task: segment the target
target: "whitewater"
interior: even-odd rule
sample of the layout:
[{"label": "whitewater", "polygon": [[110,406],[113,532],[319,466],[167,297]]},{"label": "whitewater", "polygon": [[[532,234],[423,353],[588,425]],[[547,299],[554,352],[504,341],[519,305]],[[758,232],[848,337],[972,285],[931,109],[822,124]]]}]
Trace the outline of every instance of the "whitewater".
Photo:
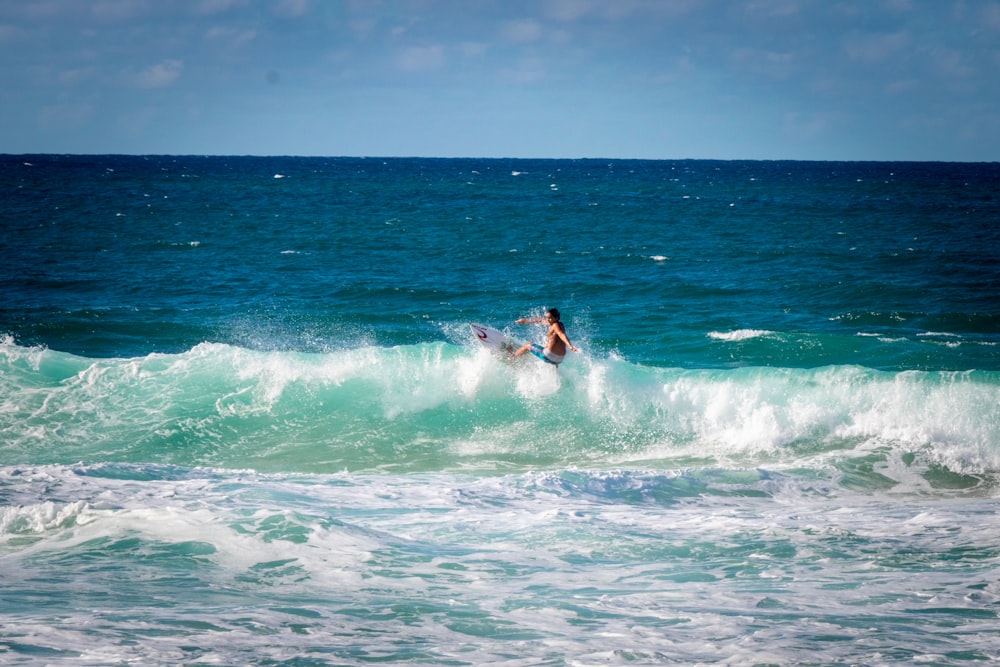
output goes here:
[{"label": "whitewater", "polygon": [[153,354],[139,358],[88,359],[43,348],[25,348],[9,341],[1,344],[4,452],[10,459],[27,450],[37,463],[71,463],[108,450],[120,462],[156,461],[178,465],[315,473],[385,470],[412,473],[445,471],[636,465],[649,461],[671,466],[808,466],[820,469],[855,465],[857,460],[905,460],[951,473],[971,489],[986,485],[1000,466],[996,444],[1000,439],[999,373],[992,371],[887,372],[849,366],[802,369],[667,369],[642,366],[614,358],[578,361],[559,371],[541,364],[511,364],[479,348],[463,328],[466,342],[363,348],[324,353],[272,352],[206,343],[180,354]]},{"label": "whitewater", "polygon": [[[5,224],[0,284],[0,658],[5,664],[478,665],[965,665],[995,661],[1000,592],[1000,324],[1000,207],[997,165],[850,163],[69,156],[0,156]],[[488,322],[519,340],[541,340],[545,329],[513,322],[557,306],[577,347],[558,369],[528,357],[516,363],[490,355],[470,333],[469,321]]]}]

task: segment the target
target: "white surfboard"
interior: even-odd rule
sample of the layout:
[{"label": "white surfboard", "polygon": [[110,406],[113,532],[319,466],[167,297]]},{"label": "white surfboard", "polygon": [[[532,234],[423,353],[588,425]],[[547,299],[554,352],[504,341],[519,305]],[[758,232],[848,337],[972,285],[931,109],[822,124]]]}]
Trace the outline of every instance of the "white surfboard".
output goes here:
[{"label": "white surfboard", "polygon": [[486,325],[471,323],[470,326],[473,332],[482,345],[492,352],[505,356],[510,356],[518,349],[519,345],[504,333]]}]

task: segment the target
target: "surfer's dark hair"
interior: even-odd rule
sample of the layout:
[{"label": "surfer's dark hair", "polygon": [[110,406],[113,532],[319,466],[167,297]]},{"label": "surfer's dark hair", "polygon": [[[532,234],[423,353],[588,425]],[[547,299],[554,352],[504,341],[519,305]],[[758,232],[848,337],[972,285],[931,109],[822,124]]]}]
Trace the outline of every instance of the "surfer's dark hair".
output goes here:
[{"label": "surfer's dark hair", "polygon": [[553,308],[546,311],[546,312],[552,316],[556,321],[560,321],[560,314],[558,310],[559,309]]}]

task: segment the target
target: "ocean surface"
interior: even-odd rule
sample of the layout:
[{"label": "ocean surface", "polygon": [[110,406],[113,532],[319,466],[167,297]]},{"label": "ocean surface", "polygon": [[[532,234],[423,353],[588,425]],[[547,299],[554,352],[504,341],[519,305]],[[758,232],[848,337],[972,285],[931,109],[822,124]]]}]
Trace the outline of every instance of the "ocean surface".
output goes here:
[{"label": "ocean surface", "polygon": [[[1000,164],[0,155],[0,661],[5,665],[976,665],[1000,658]],[[473,338],[469,322],[489,324],[521,340],[542,340],[545,329],[513,322],[556,306],[576,346],[558,370],[529,357],[516,364],[492,356]]]}]

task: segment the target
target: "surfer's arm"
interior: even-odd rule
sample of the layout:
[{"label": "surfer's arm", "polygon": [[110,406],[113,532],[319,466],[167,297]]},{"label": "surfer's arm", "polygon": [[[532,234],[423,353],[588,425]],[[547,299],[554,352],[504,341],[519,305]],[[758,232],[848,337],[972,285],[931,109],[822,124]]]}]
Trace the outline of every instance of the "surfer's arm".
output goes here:
[{"label": "surfer's arm", "polygon": [[561,326],[554,327],[556,333],[565,343],[569,349],[575,352],[579,352],[578,348],[572,344],[572,343]]},{"label": "surfer's arm", "polygon": [[518,324],[533,324],[546,323],[546,320],[543,318],[520,318],[515,322]]}]

